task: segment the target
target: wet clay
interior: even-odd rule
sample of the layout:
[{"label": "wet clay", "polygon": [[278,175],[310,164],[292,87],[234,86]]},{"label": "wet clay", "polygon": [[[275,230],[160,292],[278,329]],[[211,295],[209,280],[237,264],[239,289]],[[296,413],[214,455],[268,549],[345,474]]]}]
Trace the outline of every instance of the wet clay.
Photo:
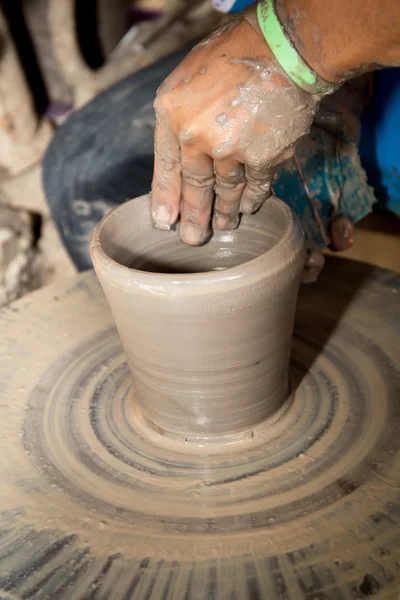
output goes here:
[{"label": "wet clay", "polygon": [[400,365],[399,360],[400,276],[349,261],[329,260],[317,284],[300,288],[289,372],[294,399],[274,423],[254,428],[254,435],[230,445],[183,443],[151,428],[134,407],[135,390],[104,294],[93,273],[87,273],[24,298],[0,314],[0,367],[0,595],[6,599],[63,600],[245,600],[376,599],[397,600],[399,583],[400,467]]},{"label": "wet clay", "polygon": [[200,247],[189,247],[182,242],[178,231],[159,231],[151,224],[149,196],[144,196],[121,205],[105,217],[94,232],[91,249],[94,266],[109,303],[134,380],[136,402],[143,415],[152,425],[168,434],[177,434],[189,441],[193,438],[208,439],[217,436],[220,441],[231,435],[251,429],[275,413],[289,397],[288,370],[295,307],[305,255],[303,236],[299,224],[286,204],[272,196],[256,215],[243,218],[239,229],[233,232],[215,232],[208,243]]},{"label": "wet clay", "polygon": [[185,242],[194,246],[203,243],[208,237],[211,212],[213,217],[213,229],[230,230],[237,228],[240,213],[250,214],[256,211],[269,196],[276,166],[292,156],[296,141],[307,133],[320,99],[297,87],[278,66],[259,29],[253,6],[252,18],[243,13],[234,17],[208,38],[195,47],[159,88],[156,99],[155,160],[152,194],[153,221],[156,227],[166,229],[181,218],[181,235]]}]

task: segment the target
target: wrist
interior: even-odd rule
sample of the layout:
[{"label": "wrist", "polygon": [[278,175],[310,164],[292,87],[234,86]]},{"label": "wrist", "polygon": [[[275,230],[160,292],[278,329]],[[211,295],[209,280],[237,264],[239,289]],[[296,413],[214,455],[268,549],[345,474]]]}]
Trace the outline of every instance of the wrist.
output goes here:
[{"label": "wrist", "polygon": [[[350,72],[357,68],[357,61],[352,48],[352,35],[350,39],[346,34],[346,43],[343,43],[343,25],[338,23],[332,13],[334,9],[333,3],[327,2],[319,3],[312,0],[275,0],[276,11],[288,34],[293,43],[299,50],[307,61],[321,76],[338,83],[347,79]],[[358,41],[355,45],[359,47]]]},{"label": "wrist", "polygon": [[[258,28],[271,51],[276,61],[280,66],[283,71],[291,81],[308,93],[319,96],[333,93],[337,89],[338,85],[321,77],[305,60],[293,43],[278,16],[274,0],[258,0],[256,11]],[[250,20],[254,20],[254,16],[252,12],[249,13]]]},{"label": "wrist", "polygon": [[[262,58],[276,63],[276,60],[262,32],[258,22],[257,13],[257,4],[256,2],[243,11],[243,15],[245,19],[249,24],[255,31],[259,37],[263,46]],[[290,80],[283,71],[282,74],[282,79],[287,80],[287,85],[290,85]],[[282,80],[281,85],[284,84]],[[277,65],[279,69],[279,65],[277,64]]]},{"label": "wrist", "polygon": [[385,0],[381,3],[376,1],[370,2],[363,0],[337,0],[330,2],[319,0],[274,0],[276,12],[290,39],[303,58],[322,78],[336,83],[340,83],[358,74],[373,70],[379,66],[394,65],[400,60],[399,27],[399,11],[392,0]]}]

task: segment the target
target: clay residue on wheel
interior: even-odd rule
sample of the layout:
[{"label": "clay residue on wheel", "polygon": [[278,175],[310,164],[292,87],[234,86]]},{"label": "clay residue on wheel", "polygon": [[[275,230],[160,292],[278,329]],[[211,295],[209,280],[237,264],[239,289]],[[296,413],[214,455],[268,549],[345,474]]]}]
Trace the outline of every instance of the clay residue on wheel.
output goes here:
[{"label": "clay residue on wheel", "polygon": [[[300,293],[292,354],[291,381],[295,399],[274,426],[255,431],[254,437],[221,452],[217,449],[179,450],[175,442],[148,431],[131,410],[133,394],[126,364],[104,299],[92,273],[53,288],[45,289],[2,313],[0,410],[2,415],[0,474],[1,478],[0,508],[1,590],[11,597],[73,597],[152,598],[208,598],[251,597],[249,589],[258,589],[260,597],[278,597],[282,588],[290,600],[329,593],[333,597],[350,598],[376,588],[383,597],[395,598],[400,554],[398,539],[399,513],[399,361],[398,357],[399,277],[378,270],[367,274],[365,266],[329,260],[320,282]],[[377,297],[386,309],[376,312]]]}]

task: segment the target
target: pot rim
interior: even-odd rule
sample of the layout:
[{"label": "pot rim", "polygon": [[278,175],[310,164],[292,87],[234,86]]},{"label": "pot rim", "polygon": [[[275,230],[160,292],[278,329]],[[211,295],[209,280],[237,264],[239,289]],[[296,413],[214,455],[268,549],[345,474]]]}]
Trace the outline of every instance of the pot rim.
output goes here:
[{"label": "pot rim", "polygon": [[[103,249],[100,239],[109,219],[117,212],[127,205],[136,201],[146,199],[150,204],[150,195],[146,194],[126,201],[113,209],[100,220],[93,231],[90,244],[90,251],[93,264],[96,270],[97,265],[106,270],[116,278],[122,275],[127,285],[144,283],[150,287],[162,284],[206,284],[241,280],[257,273],[259,278],[264,279],[280,270],[284,269],[287,264],[295,260],[301,251],[305,252],[304,234],[299,221],[291,209],[286,203],[272,194],[260,209],[261,212],[265,205],[272,202],[279,210],[283,210],[286,214],[286,227],[282,236],[274,246],[259,256],[235,266],[219,271],[207,271],[192,273],[162,273],[143,271],[125,266],[108,256]],[[288,252],[290,247],[293,252]],[[277,259],[281,254],[281,260]]]}]

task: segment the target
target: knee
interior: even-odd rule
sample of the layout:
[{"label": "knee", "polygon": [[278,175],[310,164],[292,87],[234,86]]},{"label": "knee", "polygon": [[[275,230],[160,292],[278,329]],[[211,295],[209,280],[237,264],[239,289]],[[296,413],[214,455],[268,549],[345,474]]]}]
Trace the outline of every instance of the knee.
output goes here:
[{"label": "knee", "polygon": [[[95,155],[97,151],[96,144],[87,139],[88,132],[82,131],[81,116],[78,112],[71,116],[63,126],[58,129],[44,157],[42,170],[43,186],[52,217],[57,227],[66,248],[76,266],[80,271],[91,267],[89,248],[91,232],[101,217],[118,203],[107,198],[106,191],[101,189],[103,185],[101,171],[102,165],[97,163]],[[86,167],[94,164],[98,169]]]}]

